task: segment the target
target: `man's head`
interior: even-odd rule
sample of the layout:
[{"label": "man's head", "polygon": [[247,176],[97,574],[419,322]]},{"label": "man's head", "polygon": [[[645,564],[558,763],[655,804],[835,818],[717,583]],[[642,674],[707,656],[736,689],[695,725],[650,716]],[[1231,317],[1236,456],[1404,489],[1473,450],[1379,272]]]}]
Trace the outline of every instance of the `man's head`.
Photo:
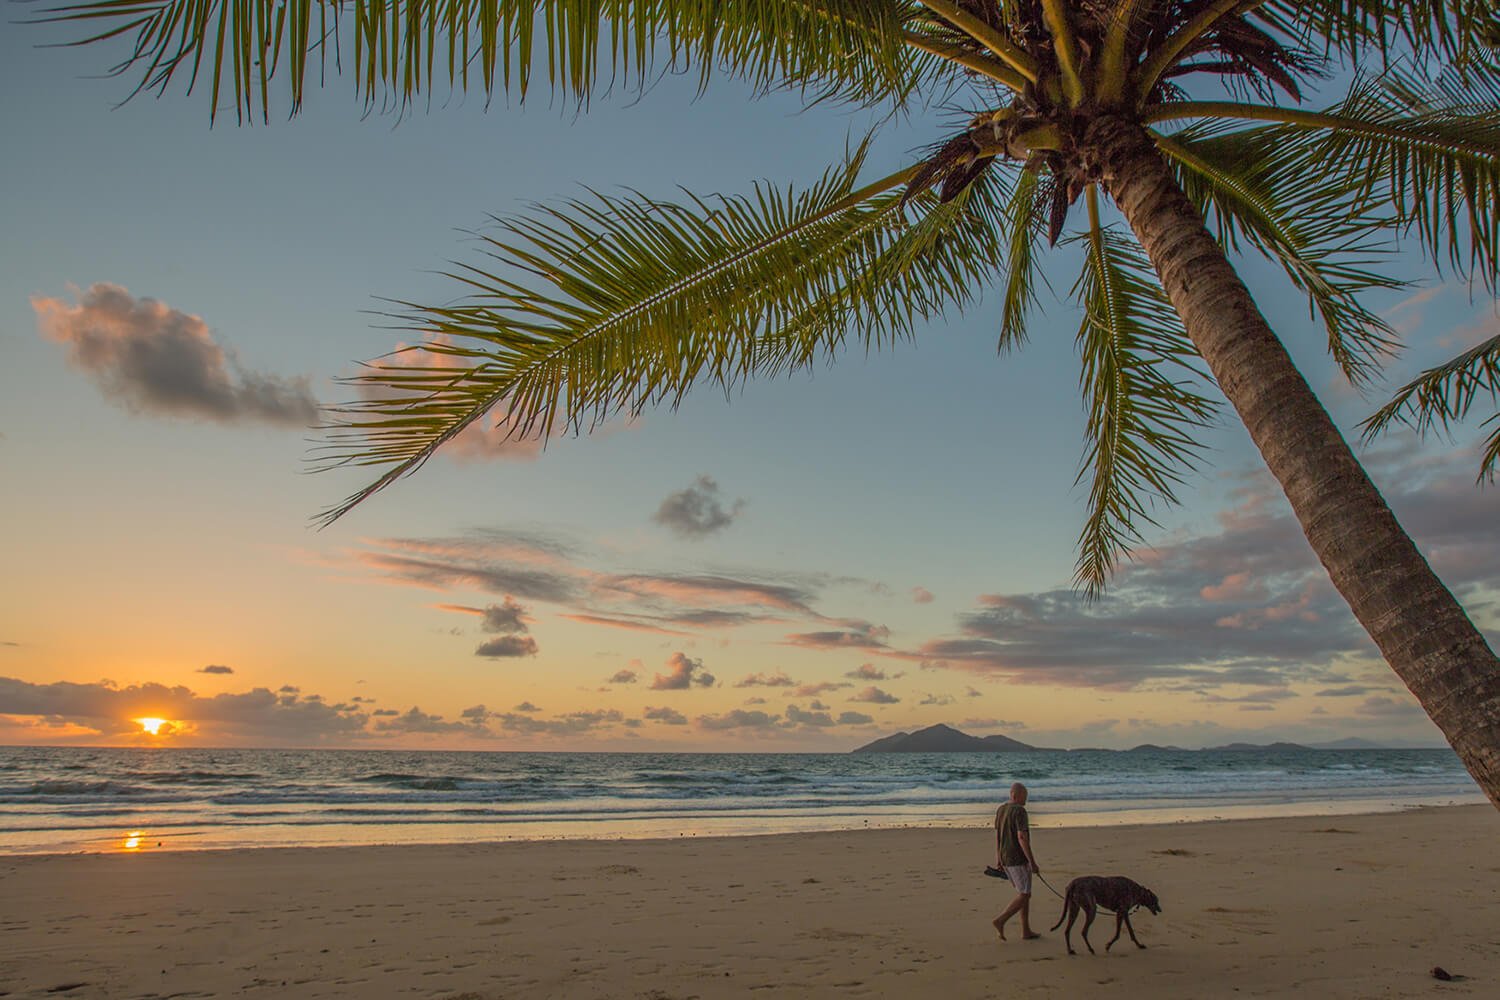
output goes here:
[{"label": "man's head", "polygon": [[1014,782],[1010,789],[1010,801],[1019,805],[1023,805],[1027,802],[1028,792],[1026,786],[1019,782]]}]

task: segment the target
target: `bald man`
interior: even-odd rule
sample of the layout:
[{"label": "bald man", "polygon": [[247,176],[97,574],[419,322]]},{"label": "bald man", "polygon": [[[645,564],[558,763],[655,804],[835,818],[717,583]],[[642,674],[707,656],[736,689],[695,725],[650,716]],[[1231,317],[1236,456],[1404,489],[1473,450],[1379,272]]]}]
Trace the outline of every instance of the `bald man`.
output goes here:
[{"label": "bald man", "polygon": [[996,868],[1002,868],[1019,894],[992,923],[1002,941],[1006,940],[1005,923],[1019,912],[1024,941],[1042,936],[1031,928],[1029,921],[1029,909],[1031,897],[1031,875],[1041,873],[1032,850],[1029,834],[1029,821],[1025,806],[1028,796],[1027,788],[1017,781],[1011,787],[1009,800],[997,810],[995,821],[997,840]]}]

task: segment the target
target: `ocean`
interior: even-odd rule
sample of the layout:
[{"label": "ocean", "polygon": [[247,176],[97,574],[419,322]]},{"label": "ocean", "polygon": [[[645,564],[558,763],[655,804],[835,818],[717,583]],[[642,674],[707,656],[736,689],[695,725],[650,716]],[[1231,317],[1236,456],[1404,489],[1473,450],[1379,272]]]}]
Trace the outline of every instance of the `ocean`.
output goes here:
[{"label": "ocean", "polygon": [[1181,821],[1266,815],[1336,814],[1485,801],[1454,753],[1448,750],[1107,751],[941,754],[759,754],[440,752],[326,750],[0,748],[0,854],[60,852],[486,841],[525,839],[708,836],[905,826],[987,826],[1011,781],[1026,782],[1033,822],[1039,826]]}]

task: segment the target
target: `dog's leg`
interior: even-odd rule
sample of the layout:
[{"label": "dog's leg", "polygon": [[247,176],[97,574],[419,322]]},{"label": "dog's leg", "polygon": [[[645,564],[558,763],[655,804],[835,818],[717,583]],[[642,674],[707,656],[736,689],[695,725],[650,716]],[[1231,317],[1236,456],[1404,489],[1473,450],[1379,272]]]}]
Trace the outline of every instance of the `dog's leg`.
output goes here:
[{"label": "dog's leg", "polygon": [[1096,953],[1088,939],[1088,931],[1096,916],[1096,907],[1092,899],[1083,903],[1086,915],[1084,923],[1081,930],[1081,937],[1092,955]]},{"label": "dog's leg", "polygon": [[[1106,945],[1107,952],[1111,949],[1113,944],[1119,939],[1121,932],[1122,925],[1126,919],[1125,911],[1119,909],[1116,913],[1116,929],[1114,935]],[[1134,937],[1132,930],[1132,940]]]},{"label": "dog's leg", "polygon": [[1065,930],[1065,942],[1067,946],[1067,951],[1070,956],[1076,954],[1071,944],[1071,931],[1078,914],[1079,906],[1075,901],[1070,900],[1065,909],[1067,917],[1067,924]]},{"label": "dog's leg", "polygon": [[1130,921],[1128,912],[1124,912],[1123,917],[1125,926],[1129,932],[1131,940],[1141,949],[1145,949],[1147,947],[1137,939]]}]

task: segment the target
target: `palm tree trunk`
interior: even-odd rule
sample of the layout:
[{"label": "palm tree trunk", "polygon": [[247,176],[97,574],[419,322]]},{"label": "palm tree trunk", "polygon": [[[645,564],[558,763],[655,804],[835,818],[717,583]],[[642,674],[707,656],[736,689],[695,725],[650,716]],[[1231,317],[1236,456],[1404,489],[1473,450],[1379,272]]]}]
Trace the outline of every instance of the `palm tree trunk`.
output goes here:
[{"label": "palm tree trunk", "polygon": [[1312,547],[1338,589],[1391,666],[1436,723],[1493,804],[1500,809],[1500,660],[1408,537],[1254,303],[1251,296],[1143,129],[1129,120],[1101,116],[1089,125],[1084,137],[1085,154],[1149,256],[1188,333],[1282,487]]}]

